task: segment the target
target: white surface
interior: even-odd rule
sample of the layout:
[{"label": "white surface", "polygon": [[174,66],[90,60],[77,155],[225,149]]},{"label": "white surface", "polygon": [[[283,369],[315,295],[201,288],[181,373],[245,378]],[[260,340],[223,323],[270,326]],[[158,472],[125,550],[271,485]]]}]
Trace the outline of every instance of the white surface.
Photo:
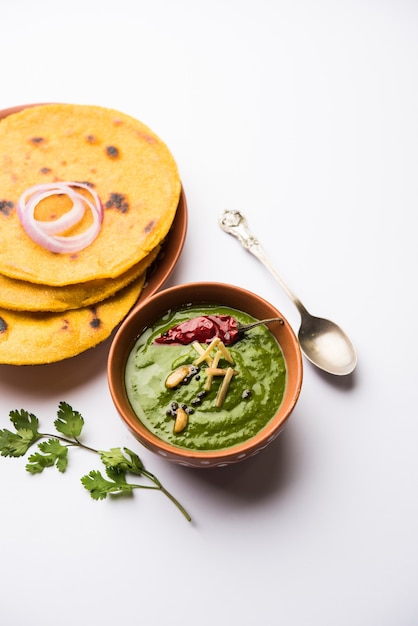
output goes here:
[{"label": "white surface", "polygon": [[64,476],[52,469],[37,477],[26,474],[23,459],[0,459],[1,505],[0,561],[1,620],[6,626],[140,623],[149,626],[177,625],[412,626],[418,623],[418,511],[416,282],[417,256],[415,220],[418,189],[418,4],[413,0],[294,0],[213,0],[209,2],[186,0],[73,0],[65,5],[47,0],[15,0],[2,6],[1,108],[30,102],[65,101],[111,106],[140,118],[166,141],[179,164],[189,206],[189,232],[182,257],[169,284],[203,280],[237,283],[267,298],[279,308],[297,330],[300,319],[292,304],[259,263],[216,225],[225,208],[241,209],[275,265],[312,312],[339,321],[358,347],[359,365],[353,378],[336,380],[321,374],[306,362],[302,396],[287,428],[274,445],[249,462],[224,471],[190,471],[170,465],[137,445],[118,417],[108,394],[105,368],[109,342],[73,361],[34,369],[0,366],[0,426],[9,427],[8,411],[23,407],[37,414],[44,430],[51,427],[59,400],[66,400],[86,417],[85,442],[103,448],[130,446],[190,511],[194,521],[190,525],[160,493],[138,491],[131,500],[94,502],[79,483],[80,476],[101,465],[84,451],[74,451]]}]

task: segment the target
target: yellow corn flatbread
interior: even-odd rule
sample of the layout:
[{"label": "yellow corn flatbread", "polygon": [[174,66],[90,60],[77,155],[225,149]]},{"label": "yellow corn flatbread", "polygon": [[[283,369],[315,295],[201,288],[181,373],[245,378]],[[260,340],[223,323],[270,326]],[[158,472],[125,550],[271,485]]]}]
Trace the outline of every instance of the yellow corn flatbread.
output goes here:
[{"label": "yellow corn flatbread", "polygon": [[[117,111],[96,106],[61,104],[51,104],[27,108],[0,121],[0,273],[10,278],[44,285],[59,286],[117,277],[126,272],[149,254],[166,236],[174,219],[180,196],[181,186],[177,166],[167,146],[145,125],[131,117]],[[35,184],[73,181],[86,183],[97,192],[104,208],[103,222],[97,238],[86,248],[76,253],[64,254],[50,252],[33,241],[26,233],[17,215],[16,206],[21,194]],[[66,196],[56,195],[41,201],[34,216],[40,220],[56,219],[70,209]],[[71,234],[76,234],[89,227],[88,211],[80,224],[73,228]]]},{"label": "yellow corn flatbread", "polygon": [[146,272],[149,267],[157,257],[161,246],[157,247],[141,261],[126,272],[116,278],[106,279],[99,279],[76,284],[55,287],[17,280],[0,274],[0,308],[18,311],[32,311],[57,312],[89,306],[97,303],[112,296]]},{"label": "yellow corn flatbread", "polygon": [[135,303],[144,285],[145,274],[114,296],[103,301],[92,307],[85,307],[59,313],[36,313],[11,311],[0,308],[0,363],[14,365],[31,365],[51,363],[69,358],[97,345],[109,337],[112,332],[127,314]]}]

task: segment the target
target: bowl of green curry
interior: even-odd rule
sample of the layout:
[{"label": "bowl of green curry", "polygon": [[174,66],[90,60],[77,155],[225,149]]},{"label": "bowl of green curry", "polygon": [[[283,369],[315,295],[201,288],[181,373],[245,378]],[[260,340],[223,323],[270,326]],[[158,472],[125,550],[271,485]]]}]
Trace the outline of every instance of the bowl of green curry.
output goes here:
[{"label": "bowl of green curry", "polygon": [[[223,467],[249,458],[259,453],[277,437],[285,425],[299,398],[303,376],[301,352],[298,341],[288,322],[274,306],[259,296],[242,288],[228,284],[208,282],[179,285],[159,292],[134,309],[118,329],[111,346],[108,359],[108,380],[111,397],[120,416],[132,433],[145,447],[168,460],[185,466],[201,468]],[[276,320],[260,324],[254,322],[272,318]]]}]

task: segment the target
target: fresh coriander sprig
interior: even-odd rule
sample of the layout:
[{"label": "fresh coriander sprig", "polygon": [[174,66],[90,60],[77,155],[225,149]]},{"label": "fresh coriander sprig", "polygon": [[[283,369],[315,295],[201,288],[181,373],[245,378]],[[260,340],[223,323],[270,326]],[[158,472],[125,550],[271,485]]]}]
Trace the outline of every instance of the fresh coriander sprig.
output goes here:
[{"label": "fresh coriander sprig", "polygon": [[[92,498],[96,500],[104,499],[110,494],[132,493],[136,488],[159,490],[172,501],[188,521],[192,521],[190,515],[171,493],[166,490],[157,477],[147,470],[138,455],[127,448],[113,448],[108,451],[97,450],[81,442],[80,437],[84,424],[84,418],[67,403],[60,401],[54,426],[59,435],[53,435],[39,431],[39,420],[35,415],[22,409],[10,411],[9,417],[15,428],[15,432],[5,429],[0,430],[0,454],[5,457],[23,457],[33,445],[37,444],[38,451],[31,454],[25,469],[32,474],[41,473],[45,468],[55,466],[61,473],[66,470],[68,463],[68,450],[72,447],[79,447],[99,455],[105,469],[106,478],[97,470],[93,470],[81,478],[82,485],[89,491]],[[136,484],[127,482],[127,473],[147,478],[150,484]]]}]

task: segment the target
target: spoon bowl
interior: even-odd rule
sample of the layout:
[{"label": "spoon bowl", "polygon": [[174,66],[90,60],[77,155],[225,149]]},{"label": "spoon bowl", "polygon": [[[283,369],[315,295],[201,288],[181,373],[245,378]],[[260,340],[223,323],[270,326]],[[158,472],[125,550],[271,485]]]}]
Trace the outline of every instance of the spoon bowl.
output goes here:
[{"label": "spoon bowl", "polygon": [[357,363],[356,351],[352,342],[343,330],[332,321],[311,315],[304,306],[300,300],[290,289],[269,260],[258,241],[250,232],[245,217],[238,211],[225,211],[220,220],[220,225],[223,230],[237,238],[243,246],[259,260],[272,274],[296,306],[301,316],[301,324],[298,336],[301,349],[308,360],[316,366],[326,372],[338,376],[347,375],[353,372]]},{"label": "spoon bowl", "polygon": [[331,321],[323,318],[313,316],[307,313],[302,316],[302,321],[298,336],[299,341],[302,351],[309,361],[324,371],[332,374],[341,376],[350,374],[356,367],[357,359],[354,347],[350,339],[338,325]]}]

